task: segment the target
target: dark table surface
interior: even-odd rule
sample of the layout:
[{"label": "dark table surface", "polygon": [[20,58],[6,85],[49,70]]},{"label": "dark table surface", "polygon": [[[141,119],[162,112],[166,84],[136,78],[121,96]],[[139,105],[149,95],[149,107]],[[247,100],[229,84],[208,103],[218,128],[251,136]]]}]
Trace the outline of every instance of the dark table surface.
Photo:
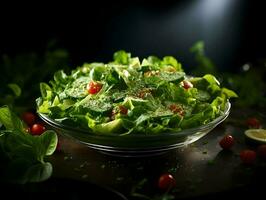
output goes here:
[{"label": "dark table surface", "polygon": [[[218,126],[208,134],[196,142],[187,146],[168,151],[161,154],[151,155],[153,154],[140,157],[121,157],[94,150],[69,138],[63,137],[59,137],[61,150],[56,152],[50,159],[54,170],[52,178],[45,182],[40,184],[40,187],[36,190],[36,186],[31,185],[23,188],[25,190],[46,191],[54,192],[57,191],[70,195],[66,195],[67,199],[79,199],[79,193],[86,193],[90,199],[101,199],[101,195],[107,195],[110,199],[147,199],[151,199],[164,194],[157,187],[158,178],[162,174],[167,172],[172,174],[176,180],[176,187],[169,193],[179,199],[194,199],[198,198],[213,199],[237,196],[246,197],[250,195],[253,197],[262,193],[265,186],[263,183],[266,178],[266,161],[258,158],[253,165],[244,165],[239,158],[240,151],[244,149],[256,149],[256,145],[250,143],[245,139],[244,132],[247,128],[242,122],[247,118],[251,116],[259,117],[263,122],[265,115],[261,112],[250,110],[234,110],[226,121]],[[231,151],[223,151],[219,145],[219,141],[224,135],[229,133],[233,135],[236,142]],[[146,195],[142,198],[135,197],[136,196]]]}]

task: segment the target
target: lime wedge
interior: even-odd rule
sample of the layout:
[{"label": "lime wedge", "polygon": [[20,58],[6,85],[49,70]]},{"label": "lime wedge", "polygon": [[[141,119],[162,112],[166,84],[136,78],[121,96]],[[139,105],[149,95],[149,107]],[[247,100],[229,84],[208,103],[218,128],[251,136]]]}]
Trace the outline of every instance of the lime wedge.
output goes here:
[{"label": "lime wedge", "polygon": [[249,129],[245,131],[245,135],[249,138],[257,141],[266,143],[266,130],[264,129]]}]

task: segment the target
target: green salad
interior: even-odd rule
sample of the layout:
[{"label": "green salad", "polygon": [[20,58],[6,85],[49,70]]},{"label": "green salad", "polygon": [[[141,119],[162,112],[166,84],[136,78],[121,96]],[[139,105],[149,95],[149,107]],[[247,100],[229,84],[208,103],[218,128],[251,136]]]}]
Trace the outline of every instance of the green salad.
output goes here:
[{"label": "green salad", "polygon": [[154,56],[150,56],[140,61],[138,57],[131,57],[131,54],[124,51],[118,51],[113,55],[114,60],[108,63],[86,63],[82,66],[77,68],[67,75],[63,70],[55,72],[53,80],[48,83],[40,83],[41,96],[37,100],[37,109],[39,113],[44,114],[58,123],[83,129],[89,129],[88,133],[101,134],[115,134],[119,135],[136,134],[162,134],[172,132],[178,132],[182,130],[195,127],[206,124],[223,114],[227,101],[233,97],[237,97],[236,93],[226,88],[221,87],[217,79],[212,74],[207,74],[202,77],[195,77],[187,76],[183,70],[181,65],[174,57],[168,56],[161,59]]}]

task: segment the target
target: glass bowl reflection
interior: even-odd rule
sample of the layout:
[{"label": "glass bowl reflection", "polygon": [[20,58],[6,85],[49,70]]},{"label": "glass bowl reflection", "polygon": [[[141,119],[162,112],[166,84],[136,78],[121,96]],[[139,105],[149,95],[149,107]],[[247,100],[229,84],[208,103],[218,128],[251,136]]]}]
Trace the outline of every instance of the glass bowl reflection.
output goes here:
[{"label": "glass bowl reflection", "polygon": [[132,154],[153,153],[160,152],[184,146],[192,143],[198,140],[204,136],[212,130],[219,124],[225,120],[228,116],[230,112],[231,105],[229,101],[225,105],[225,110],[222,115],[221,115],[212,121],[204,125],[193,128],[187,129],[177,132],[166,133],[155,135],[140,135],[135,134],[123,135],[124,136],[114,134],[110,135],[96,134],[89,131],[90,130],[79,129],[75,127],[67,126],[59,123],[54,120],[43,114],[39,114],[40,117],[57,132],[61,134],[72,138],[86,145],[91,148],[105,152],[122,154],[126,155],[128,154]]}]

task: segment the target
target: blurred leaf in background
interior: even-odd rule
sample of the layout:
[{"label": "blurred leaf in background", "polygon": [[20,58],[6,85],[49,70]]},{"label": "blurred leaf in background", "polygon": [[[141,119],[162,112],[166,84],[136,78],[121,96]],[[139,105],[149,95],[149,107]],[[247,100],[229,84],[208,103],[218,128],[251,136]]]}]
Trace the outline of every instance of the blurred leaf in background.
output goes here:
[{"label": "blurred leaf in background", "polygon": [[64,49],[56,48],[54,42],[50,42],[47,46],[46,51],[42,54],[33,53],[19,54],[13,57],[6,55],[2,55],[0,59],[0,67],[1,71],[0,76],[1,83],[0,92],[0,105],[8,105],[12,106],[15,102],[17,108],[22,107],[35,108],[35,99],[39,94],[39,83],[48,79],[59,69],[68,69],[68,52]]},{"label": "blurred leaf in background", "polygon": [[3,105],[13,105],[16,99],[18,99],[21,95],[21,89],[17,84],[13,83],[5,84],[7,83],[1,83],[0,92],[0,106]]},{"label": "blurred leaf in background", "polygon": [[197,66],[193,69],[191,73],[196,76],[203,76],[206,74],[212,74],[216,76],[217,76],[217,68],[213,61],[205,55],[205,45],[203,41],[198,41],[190,48],[190,52],[192,52],[195,56],[195,61],[197,62]]},{"label": "blurred leaf in background", "polygon": [[265,79],[266,71],[265,62],[262,66],[262,64],[255,63],[257,64],[246,64],[241,67],[239,71],[241,72],[237,73],[221,73],[223,80],[224,84],[234,90],[238,93],[239,97],[236,102],[236,106],[237,105],[241,107],[260,107],[264,108],[266,105],[266,83]]},{"label": "blurred leaf in background", "polygon": [[198,65],[192,69],[191,74],[195,76],[201,76],[205,74],[214,74],[224,86],[229,88],[233,90],[238,94],[239,98],[235,99],[235,105],[241,107],[266,107],[266,82],[264,77],[266,76],[266,60],[259,63],[252,63],[254,64],[247,63],[242,66],[238,66],[237,73],[230,72],[224,71],[219,71],[217,67],[211,59],[206,56],[204,48],[204,41],[198,41],[191,47],[190,51],[195,55],[195,59]]}]

